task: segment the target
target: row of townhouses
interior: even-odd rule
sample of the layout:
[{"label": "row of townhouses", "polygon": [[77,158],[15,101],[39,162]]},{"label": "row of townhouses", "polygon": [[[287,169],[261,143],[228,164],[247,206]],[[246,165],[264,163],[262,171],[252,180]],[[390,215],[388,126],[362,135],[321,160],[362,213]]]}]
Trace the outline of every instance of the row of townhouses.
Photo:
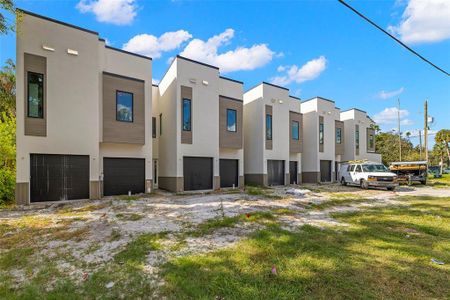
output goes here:
[{"label": "row of townhouses", "polygon": [[333,101],[319,97],[304,101],[290,95],[288,89],[264,82],[244,92],[243,82],[221,76],[219,68],[180,56],[175,57],[158,85],[152,84],[152,59],[108,46],[98,33],[25,11],[17,37],[17,170],[16,199],[19,204],[67,199],[95,199],[103,196],[149,192],[157,188],[176,192],[194,190],[209,190],[230,187],[241,187],[245,184],[270,185],[282,185],[305,182],[337,182],[338,163],[346,160],[361,159],[380,161],[380,155],[375,153],[375,133],[372,127],[374,123],[363,110],[355,109],[340,111]]}]

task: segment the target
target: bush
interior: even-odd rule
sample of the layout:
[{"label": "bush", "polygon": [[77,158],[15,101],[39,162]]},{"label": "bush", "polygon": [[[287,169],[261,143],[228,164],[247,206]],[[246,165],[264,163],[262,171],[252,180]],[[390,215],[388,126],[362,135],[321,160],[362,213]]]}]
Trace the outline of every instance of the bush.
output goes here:
[{"label": "bush", "polygon": [[1,169],[0,170],[0,205],[12,202],[14,198],[15,184],[15,170],[5,169],[7,168],[3,168]]},{"label": "bush", "polygon": [[15,183],[16,161],[15,162],[16,150],[16,143],[15,139],[16,129],[16,120],[14,116],[10,116],[3,112],[0,116],[0,204],[5,203],[10,203],[14,201]]}]

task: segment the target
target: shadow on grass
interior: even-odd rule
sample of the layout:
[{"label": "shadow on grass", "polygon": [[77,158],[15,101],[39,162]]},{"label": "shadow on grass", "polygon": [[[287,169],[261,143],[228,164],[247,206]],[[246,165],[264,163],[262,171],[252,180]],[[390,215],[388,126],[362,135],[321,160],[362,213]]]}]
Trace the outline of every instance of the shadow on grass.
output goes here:
[{"label": "shadow on grass", "polygon": [[[436,207],[430,208],[431,214],[423,213],[423,202],[413,203],[411,207],[400,207],[385,209],[375,209],[363,212],[343,214],[337,217],[342,221],[350,224],[350,228],[344,230],[320,229],[304,225],[298,232],[287,232],[274,225],[253,235],[249,239],[241,242],[235,247],[203,255],[189,256],[172,260],[163,267],[163,275],[167,282],[164,293],[170,299],[213,299],[217,297],[227,299],[275,299],[328,298],[353,299],[384,298],[399,299],[446,298],[450,293],[450,269],[447,264],[443,266],[434,265],[430,262],[430,258],[437,258],[446,262],[450,261],[449,245],[450,229],[450,222],[446,211],[450,206],[438,200]],[[273,266],[277,268],[277,276],[270,273]]]}]

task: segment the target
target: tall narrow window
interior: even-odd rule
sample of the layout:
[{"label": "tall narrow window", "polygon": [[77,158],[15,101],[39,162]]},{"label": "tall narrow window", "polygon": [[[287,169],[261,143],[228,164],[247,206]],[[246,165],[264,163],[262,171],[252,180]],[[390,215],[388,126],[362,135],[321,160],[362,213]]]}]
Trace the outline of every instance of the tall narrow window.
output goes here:
[{"label": "tall narrow window", "polygon": [[126,122],[133,122],[133,94],[128,92],[120,91],[116,91],[116,119],[117,121]]},{"label": "tall narrow window", "polygon": [[342,129],[340,128],[336,128],[336,142],[337,144],[341,144],[342,142]]},{"label": "tall narrow window", "polygon": [[183,101],[183,108],[182,127],[183,131],[191,131],[191,126],[192,122],[191,117],[191,100],[186,98],[184,98]]},{"label": "tall narrow window", "polygon": [[157,133],[156,124],[156,118],[154,117],[152,117],[152,137],[155,138],[156,138],[156,131]]},{"label": "tall narrow window", "polygon": [[227,109],[227,131],[232,132],[236,132],[237,130],[237,111],[233,109]]},{"label": "tall narrow window", "polygon": [[292,139],[295,140],[299,140],[299,122],[297,121],[292,121],[291,129],[292,131]]},{"label": "tall narrow window", "polygon": [[272,115],[268,114],[266,114],[266,139],[268,140],[272,140]]},{"label": "tall narrow window", "polygon": [[44,75],[42,74],[32,72],[28,72],[28,111],[27,116],[34,118],[43,118],[43,113],[44,91]]},{"label": "tall narrow window", "polygon": [[319,142],[320,144],[324,144],[324,125],[323,123],[319,123]]},{"label": "tall narrow window", "polygon": [[369,146],[370,150],[373,150],[374,148],[374,136],[373,134],[369,134]]},{"label": "tall narrow window", "polygon": [[355,144],[356,150],[359,150],[360,146],[360,140],[359,131],[359,127],[360,126],[356,125],[355,130]]},{"label": "tall narrow window", "polygon": [[159,133],[161,137],[162,134],[162,114],[160,114],[159,117]]}]

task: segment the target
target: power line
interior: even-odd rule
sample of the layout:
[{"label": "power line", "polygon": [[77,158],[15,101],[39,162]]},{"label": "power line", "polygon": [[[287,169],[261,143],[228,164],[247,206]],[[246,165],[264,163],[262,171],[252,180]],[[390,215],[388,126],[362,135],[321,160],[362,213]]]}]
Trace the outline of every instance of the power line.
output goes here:
[{"label": "power line", "polygon": [[365,20],[380,30],[405,48],[412,53],[441,72],[450,77],[450,73],[449,73],[436,65],[427,59],[411,48],[405,44],[397,38],[375,23],[372,21],[367,17],[342,0],[338,0],[339,2],[351,10]]}]

